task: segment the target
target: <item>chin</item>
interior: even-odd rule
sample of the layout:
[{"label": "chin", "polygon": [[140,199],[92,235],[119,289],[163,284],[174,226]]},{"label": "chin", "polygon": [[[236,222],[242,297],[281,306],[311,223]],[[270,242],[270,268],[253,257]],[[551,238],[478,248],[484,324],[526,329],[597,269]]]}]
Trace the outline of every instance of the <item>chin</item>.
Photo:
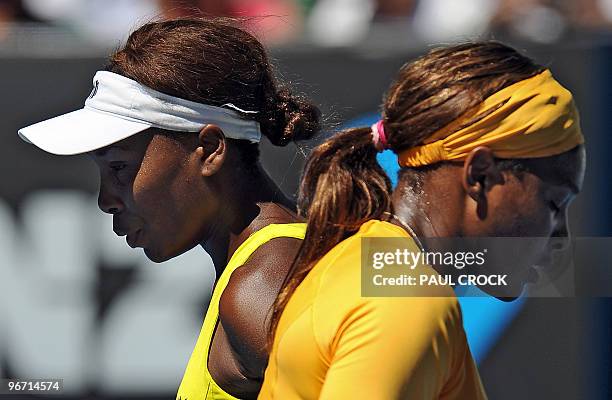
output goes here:
[{"label": "chin", "polygon": [[143,247],[144,252],[147,258],[153,262],[158,263],[164,262],[181,255],[190,250],[195,246],[184,248],[176,248],[172,249],[164,248],[166,249],[151,247]]},{"label": "chin", "polygon": [[171,255],[167,255],[161,254],[152,250],[148,248],[143,248],[145,254],[147,258],[151,261],[155,263],[161,263],[167,261],[175,256]]},{"label": "chin", "polygon": [[501,301],[506,302],[511,302],[516,300],[520,298],[525,292],[526,286],[526,282],[516,282],[504,287],[494,287],[490,286],[484,287],[479,287],[482,291],[495,298]]},{"label": "chin", "polygon": [[520,297],[509,296],[505,296],[499,297],[495,296],[498,300],[509,303],[510,302],[512,302],[518,299]]}]

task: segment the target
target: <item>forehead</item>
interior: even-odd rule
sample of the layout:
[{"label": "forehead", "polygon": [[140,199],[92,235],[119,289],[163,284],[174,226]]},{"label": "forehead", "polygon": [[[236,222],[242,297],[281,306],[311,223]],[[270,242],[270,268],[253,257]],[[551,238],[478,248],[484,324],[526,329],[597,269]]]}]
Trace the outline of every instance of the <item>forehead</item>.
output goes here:
[{"label": "forehead", "polygon": [[582,188],[586,164],[586,156],[584,146],[580,145],[574,149],[560,155],[549,157],[534,159],[530,159],[528,163],[530,171],[539,177],[544,181],[553,185],[567,187],[577,194]]},{"label": "forehead", "polygon": [[146,150],[153,136],[151,132],[144,131],[120,141],[94,151],[89,154],[96,158],[103,158],[115,155],[119,153],[123,155],[128,154],[143,154]]}]

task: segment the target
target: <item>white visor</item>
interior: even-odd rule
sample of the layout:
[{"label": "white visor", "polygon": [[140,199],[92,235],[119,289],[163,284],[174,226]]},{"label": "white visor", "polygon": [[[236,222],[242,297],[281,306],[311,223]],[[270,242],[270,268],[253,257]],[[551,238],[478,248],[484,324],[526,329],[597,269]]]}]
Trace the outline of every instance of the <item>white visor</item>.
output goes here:
[{"label": "white visor", "polygon": [[171,96],[151,89],[123,76],[107,71],[98,71],[93,78],[94,87],[83,108],[21,129],[17,132],[22,139],[50,153],[61,155],[68,155],[84,153],[105,147],[152,127],[179,132],[199,132],[205,125],[212,124],[219,126],[226,137],[254,142],[259,142],[261,138],[259,122],[243,118],[241,114],[252,114],[257,112],[242,110],[232,104],[228,104],[218,107],[198,103]]}]

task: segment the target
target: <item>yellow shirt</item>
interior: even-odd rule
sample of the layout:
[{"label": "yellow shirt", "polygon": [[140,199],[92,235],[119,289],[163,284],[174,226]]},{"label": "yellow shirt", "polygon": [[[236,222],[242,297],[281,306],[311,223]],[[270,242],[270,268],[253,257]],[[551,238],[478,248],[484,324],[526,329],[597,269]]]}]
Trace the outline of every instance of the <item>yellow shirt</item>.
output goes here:
[{"label": "yellow shirt", "polygon": [[198,340],[189,361],[176,397],[177,400],[238,400],[223,390],[213,379],[207,368],[209,352],[219,315],[219,301],[223,292],[227,285],[234,270],[243,265],[258,248],[270,240],[279,237],[285,237],[303,239],[307,225],[301,223],[292,224],[270,224],[254,233],[242,243],[234,253],[217,282],[214,289]]},{"label": "yellow shirt", "polygon": [[432,296],[448,296],[444,297],[361,297],[361,237],[409,237],[405,231],[390,223],[372,220],[364,224],[356,234],[338,244],[317,263],[293,294],[280,318],[262,388],[258,398],[266,400],[319,399],[341,400],[376,399],[411,399],[480,400],[486,397],[463,330],[460,307],[450,287],[432,289]]}]

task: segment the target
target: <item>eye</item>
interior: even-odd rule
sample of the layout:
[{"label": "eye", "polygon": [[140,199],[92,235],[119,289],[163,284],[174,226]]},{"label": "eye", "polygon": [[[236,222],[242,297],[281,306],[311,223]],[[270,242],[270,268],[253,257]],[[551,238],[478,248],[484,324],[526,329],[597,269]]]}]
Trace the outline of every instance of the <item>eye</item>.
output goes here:
[{"label": "eye", "polygon": [[127,165],[125,162],[113,162],[109,163],[109,166],[113,171],[118,172],[124,169]]}]

